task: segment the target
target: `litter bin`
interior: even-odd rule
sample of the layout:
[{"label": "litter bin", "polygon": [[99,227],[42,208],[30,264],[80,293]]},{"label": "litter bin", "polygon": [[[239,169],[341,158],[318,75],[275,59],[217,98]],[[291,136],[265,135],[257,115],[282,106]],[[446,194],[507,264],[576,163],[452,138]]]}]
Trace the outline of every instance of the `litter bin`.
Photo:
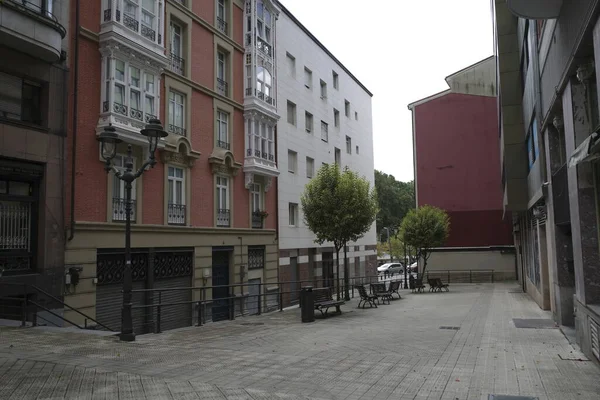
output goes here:
[{"label": "litter bin", "polygon": [[314,322],[315,318],[314,313],[314,295],[312,286],[306,286],[302,287],[300,295],[301,311],[301,321],[304,323]]}]

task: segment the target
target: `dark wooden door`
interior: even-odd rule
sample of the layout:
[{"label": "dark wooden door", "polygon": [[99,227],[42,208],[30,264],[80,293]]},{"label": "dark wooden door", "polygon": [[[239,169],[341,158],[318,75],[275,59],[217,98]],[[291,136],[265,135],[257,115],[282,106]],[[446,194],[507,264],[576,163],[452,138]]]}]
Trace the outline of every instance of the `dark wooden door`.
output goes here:
[{"label": "dark wooden door", "polygon": [[229,260],[230,252],[219,250],[212,253],[212,286],[226,286],[224,287],[212,288],[212,296],[213,300],[212,311],[212,320],[217,321],[224,320],[229,318],[229,300],[227,299],[229,296],[229,274]]}]

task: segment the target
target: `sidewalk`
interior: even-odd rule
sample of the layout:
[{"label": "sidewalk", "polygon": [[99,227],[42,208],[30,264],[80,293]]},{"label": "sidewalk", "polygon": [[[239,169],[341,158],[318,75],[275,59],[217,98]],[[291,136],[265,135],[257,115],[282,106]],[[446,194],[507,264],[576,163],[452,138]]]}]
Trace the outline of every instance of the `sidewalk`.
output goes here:
[{"label": "sidewalk", "polygon": [[598,400],[600,391],[600,369],[571,346],[559,329],[538,329],[516,328],[512,318],[549,319],[548,313],[542,311],[514,284],[499,284],[451,285],[448,293],[403,294],[403,299],[372,309],[356,309],[357,298],[342,307],[344,314],[306,324],[300,323],[299,309],[239,319],[163,333],[139,336],[135,343],[120,343],[116,338],[32,328],[0,328],[0,399],[135,399],[318,399],[487,400],[488,393],[536,396],[541,400]]}]

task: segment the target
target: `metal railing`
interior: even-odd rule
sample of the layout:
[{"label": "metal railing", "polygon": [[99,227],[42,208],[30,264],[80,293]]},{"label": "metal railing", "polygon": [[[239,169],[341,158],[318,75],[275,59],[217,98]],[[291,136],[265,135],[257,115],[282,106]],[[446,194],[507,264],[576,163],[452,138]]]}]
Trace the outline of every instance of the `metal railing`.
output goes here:
[{"label": "metal railing", "polygon": [[217,27],[222,33],[227,34],[227,22],[223,19],[221,17],[217,17]]},{"label": "metal railing", "polygon": [[228,83],[224,80],[220,78],[217,78],[217,90],[220,94],[224,96],[228,96]]},{"label": "metal railing", "polygon": [[59,21],[57,17],[49,11],[48,2],[50,0],[43,0],[39,2],[39,4],[24,0],[2,0],[0,4],[8,6],[18,10],[23,13],[31,16],[39,18],[39,21],[54,28],[60,34],[63,39],[66,35],[66,29]]},{"label": "metal railing", "polygon": [[168,224],[177,225],[185,225],[186,221],[186,205],[182,204],[168,204],[168,211],[167,209],[168,217]]},{"label": "metal railing", "polygon": [[[123,198],[113,198],[113,221],[126,221],[126,200]],[[135,222],[136,218],[136,199],[131,200],[132,204],[131,215],[130,217],[132,222]]]},{"label": "metal railing", "polygon": [[185,65],[185,59],[171,52],[170,54],[169,61],[169,66],[172,72],[174,72],[181,75],[184,75]]},{"label": "metal railing", "polygon": [[[99,328],[105,330],[111,331],[113,330],[91,317],[72,307],[53,295],[34,285],[23,284],[7,282],[0,282],[0,289],[1,293],[9,293],[9,295],[0,296],[0,316],[3,318],[21,321],[21,326],[26,326],[30,323],[32,326],[45,325],[50,325],[59,327],[63,327],[65,322],[80,329],[95,329]],[[84,322],[83,326],[67,318],[63,315],[65,309],[79,315],[84,318]],[[96,324],[88,327],[89,322]]]},{"label": "metal railing", "polygon": [[230,143],[226,142],[228,141],[217,140],[217,147],[222,148],[228,150],[230,150]]},{"label": "metal railing", "polygon": [[218,209],[217,212],[216,218],[216,222],[218,227],[229,227],[230,225],[230,210],[228,209]]},{"label": "metal railing", "polygon": [[253,212],[252,215],[252,228],[255,229],[262,229],[263,227],[263,214],[259,212]]},{"label": "metal railing", "polygon": [[186,136],[186,129],[182,127],[178,126],[174,124],[169,124],[169,131],[175,134],[183,136]]}]

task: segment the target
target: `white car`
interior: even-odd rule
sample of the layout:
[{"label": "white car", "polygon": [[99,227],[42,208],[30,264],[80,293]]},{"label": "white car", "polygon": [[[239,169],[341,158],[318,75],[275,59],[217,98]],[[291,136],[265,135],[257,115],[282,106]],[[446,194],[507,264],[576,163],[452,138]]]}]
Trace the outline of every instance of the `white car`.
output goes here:
[{"label": "white car", "polygon": [[380,274],[384,274],[386,273],[391,275],[394,274],[398,274],[403,273],[404,270],[402,264],[398,263],[385,263],[377,268],[378,273]]}]

